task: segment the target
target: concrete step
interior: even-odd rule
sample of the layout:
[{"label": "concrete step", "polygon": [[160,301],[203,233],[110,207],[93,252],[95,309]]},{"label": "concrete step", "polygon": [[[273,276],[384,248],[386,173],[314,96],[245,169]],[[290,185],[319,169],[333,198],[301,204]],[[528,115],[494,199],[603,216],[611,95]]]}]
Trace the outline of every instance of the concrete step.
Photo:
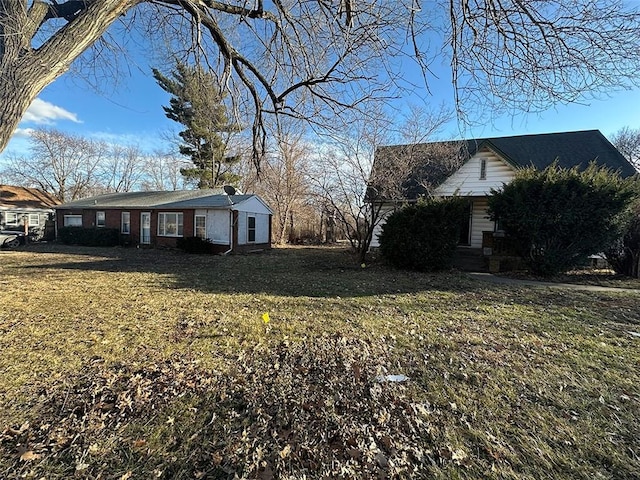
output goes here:
[{"label": "concrete step", "polygon": [[458,269],[465,271],[484,272],[488,271],[488,266],[485,258],[483,257],[481,249],[469,249],[457,248],[453,263],[453,266]]}]

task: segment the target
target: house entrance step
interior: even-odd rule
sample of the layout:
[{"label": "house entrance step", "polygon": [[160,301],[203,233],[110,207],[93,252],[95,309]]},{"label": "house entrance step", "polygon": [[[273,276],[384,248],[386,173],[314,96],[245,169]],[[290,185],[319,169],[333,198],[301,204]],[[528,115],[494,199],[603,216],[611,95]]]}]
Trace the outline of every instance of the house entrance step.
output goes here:
[{"label": "house entrance step", "polygon": [[454,268],[465,271],[484,272],[488,271],[488,265],[485,257],[483,257],[481,249],[466,249],[458,248],[456,252],[453,263]]}]

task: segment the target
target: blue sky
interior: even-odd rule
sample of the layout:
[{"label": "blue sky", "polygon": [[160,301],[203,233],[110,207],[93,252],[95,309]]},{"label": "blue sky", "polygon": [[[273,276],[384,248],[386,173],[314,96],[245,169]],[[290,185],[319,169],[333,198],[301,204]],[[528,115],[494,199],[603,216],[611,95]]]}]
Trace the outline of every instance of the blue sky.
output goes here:
[{"label": "blue sky", "polygon": [[[71,75],[63,76],[45,89],[26,114],[17,132],[2,156],[12,153],[22,153],[26,151],[28,129],[44,126],[54,127],[62,131],[117,143],[138,145],[143,151],[150,152],[163,146],[162,134],[175,128],[175,124],[164,117],[162,106],[168,103],[168,95],[157,86],[151,74],[151,67],[138,57],[137,65],[130,68],[125,77],[119,79],[117,87],[106,86],[104,92],[98,92]],[[617,92],[583,104],[557,105],[542,113],[529,114],[517,113],[496,118],[482,125],[468,126],[451,122],[440,135],[444,138],[504,136],[590,129],[598,129],[608,136],[625,126],[640,128],[640,88]],[[446,71],[442,70],[440,81],[433,86],[431,95],[426,94],[403,98],[397,102],[400,107],[409,103],[419,103],[436,106],[442,103],[452,104],[452,97]]]}]

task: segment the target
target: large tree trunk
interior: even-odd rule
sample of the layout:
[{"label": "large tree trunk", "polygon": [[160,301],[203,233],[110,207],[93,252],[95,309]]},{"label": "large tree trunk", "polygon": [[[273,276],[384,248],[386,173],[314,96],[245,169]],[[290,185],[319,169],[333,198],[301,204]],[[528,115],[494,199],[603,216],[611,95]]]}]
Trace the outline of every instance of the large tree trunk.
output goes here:
[{"label": "large tree trunk", "polygon": [[[0,152],[4,149],[29,105],[45,87],[68,70],[72,62],[99,38],[113,22],[142,0],[96,0],[92,2],[65,2],[56,9],[41,1],[35,1],[27,12],[26,1],[10,0],[2,3],[3,8],[0,12],[0,106]],[[50,18],[71,15],[64,5],[74,6],[80,13],[72,12],[74,20],[63,27],[36,50],[31,47],[32,37],[43,22]]]}]

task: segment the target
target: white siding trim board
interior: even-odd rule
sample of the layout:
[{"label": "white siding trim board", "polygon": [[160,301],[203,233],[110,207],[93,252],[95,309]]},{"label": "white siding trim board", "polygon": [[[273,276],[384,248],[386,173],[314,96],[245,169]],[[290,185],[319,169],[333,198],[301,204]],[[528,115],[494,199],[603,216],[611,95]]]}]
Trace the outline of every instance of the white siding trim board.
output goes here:
[{"label": "white siding trim board", "polygon": [[[490,194],[491,189],[498,189],[502,188],[504,184],[510,183],[515,177],[515,168],[492,151],[488,149],[483,149],[472,156],[459,170],[455,172],[436,189],[435,193],[437,196],[448,197],[456,195],[463,196],[486,196]],[[481,170],[482,160],[485,160],[485,179],[481,179]]]}]

